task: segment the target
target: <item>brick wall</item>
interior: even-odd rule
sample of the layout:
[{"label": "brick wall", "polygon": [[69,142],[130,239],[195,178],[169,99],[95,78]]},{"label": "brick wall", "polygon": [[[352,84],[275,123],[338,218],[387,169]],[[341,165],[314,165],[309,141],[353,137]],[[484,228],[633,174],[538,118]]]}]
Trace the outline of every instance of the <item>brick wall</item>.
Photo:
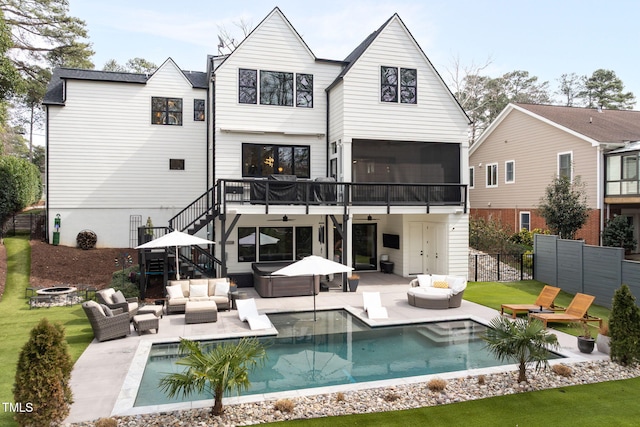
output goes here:
[{"label": "brick wall", "polygon": [[[536,209],[526,209],[504,208],[497,209],[485,208],[470,208],[470,215],[471,219],[483,218],[487,221],[497,221],[501,223],[505,230],[514,233],[519,232],[519,214],[524,211],[530,213],[531,229],[539,228],[544,230],[548,228],[543,218],[537,215]],[[589,211],[589,216],[586,223],[577,233],[576,239],[584,239],[586,244],[599,246],[600,242],[600,210],[594,209]]]}]

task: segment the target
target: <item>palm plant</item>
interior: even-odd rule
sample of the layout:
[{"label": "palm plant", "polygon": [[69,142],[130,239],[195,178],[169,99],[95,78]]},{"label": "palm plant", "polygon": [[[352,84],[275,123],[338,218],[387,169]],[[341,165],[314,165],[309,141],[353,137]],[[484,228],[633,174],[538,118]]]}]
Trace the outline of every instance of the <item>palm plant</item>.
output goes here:
[{"label": "palm plant", "polygon": [[229,342],[216,345],[207,351],[203,350],[202,345],[198,342],[185,339],[181,339],[179,347],[180,353],[187,356],[175,362],[179,365],[186,366],[186,370],[180,373],[169,374],[160,380],[160,387],[169,397],[173,397],[180,393],[183,397],[188,396],[195,392],[201,393],[205,391],[213,394],[214,398],[213,415],[221,415],[223,411],[222,400],[224,393],[228,391],[235,391],[240,392],[249,388],[250,384],[248,376],[250,370],[264,362],[266,355],[264,346],[255,338],[243,338],[238,343]]},{"label": "palm plant", "polygon": [[490,328],[482,338],[486,341],[488,350],[500,361],[510,360],[519,364],[518,382],[527,382],[526,369],[528,364],[535,363],[536,370],[548,367],[548,348],[554,349],[558,347],[557,335],[548,333],[542,322],[537,319],[530,320],[522,318],[512,321],[504,317],[495,317],[489,324]]}]

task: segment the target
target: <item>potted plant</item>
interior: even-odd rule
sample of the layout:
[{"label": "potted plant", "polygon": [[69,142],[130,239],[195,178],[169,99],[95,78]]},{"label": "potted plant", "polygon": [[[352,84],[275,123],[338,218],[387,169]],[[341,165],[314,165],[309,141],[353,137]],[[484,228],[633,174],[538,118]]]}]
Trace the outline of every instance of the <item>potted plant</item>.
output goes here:
[{"label": "potted plant", "polygon": [[153,223],[150,216],[149,216],[146,222],[144,236],[144,243],[146,243],[152,241],[154,236]]},{"label": "potted plant", "polygon": [[360,276],[356,274],[353,274],[347,278],[349,286],[350,293],[351,292],[356,292],[359,281]]},{"label": "potted plant", "polygon": [[595,346],[595,339],[592,337],[589,325],[585,322],[579,321],[581,322],[576,322],[576,327],[579,329],[580,333],[577,338],[579,351],[583,353],[591,353]]},{"label": "potted plant", "polygon": [[608,323],[604,322],[600,328],[599,333],[596,339],[596,347],[598,351],[602,353],[609,354],[610,352],[610,343],[609,328]]}]

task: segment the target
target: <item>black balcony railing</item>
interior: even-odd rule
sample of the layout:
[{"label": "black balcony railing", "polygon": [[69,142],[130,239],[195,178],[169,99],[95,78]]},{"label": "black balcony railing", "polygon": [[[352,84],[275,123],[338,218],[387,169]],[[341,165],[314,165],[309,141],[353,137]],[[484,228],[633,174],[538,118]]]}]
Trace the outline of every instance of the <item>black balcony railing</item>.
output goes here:
[{"label": "black balcony railing", "polygon": [[219,201],[224,204],[243,204],[264,205],[267,212],[270,205],[327,206],[367,206],[371,205],[387,206],[388,210],[392,206],[425,206],[427,214],[431,206],[460,206],[466,214],[467,198],[467,186],[460,184],[349,183],[342,183],[321,179],[313,181],[281,181],[265,179],[247,179],[243,180],[218,180]]}]

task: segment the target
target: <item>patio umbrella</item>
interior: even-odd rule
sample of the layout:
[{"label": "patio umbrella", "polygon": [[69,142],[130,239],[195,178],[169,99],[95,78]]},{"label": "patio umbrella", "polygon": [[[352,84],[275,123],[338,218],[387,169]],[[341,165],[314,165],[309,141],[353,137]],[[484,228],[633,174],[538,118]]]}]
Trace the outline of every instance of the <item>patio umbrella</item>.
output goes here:
[{"label": "patio umbrella", "polygon": [[[278,243],[280,239],[267,235],[263,233],[259,233],[259,239],[260,245],[273,244]],[[256,241],[256,234],[255,232],[239,239],[238,241],[240,245],[255,245]]]},{"label": "patio umbrella", "polygon": [[300,377],[306,382],[310,381],[324,383],[334,381],[342,380],[346,377],[351,378],[352,362],[346,360],[332,352],[328,352],[305,350],[294,354],[288,354],[280,356],[273,368],[275,370],[285,377]]},{"label": "patio umbrella", "polygon": [[182,232],[175,230],[169,233],[168,233],[163,236],[141,245],[134,248],[137,249],[147,249],[171,247],[175,247],[176,278],[180,280],[179,270],[178,247],[185,246],[209,244],[215,244],[215,242]]},{"label": "patio umbrella", "polygon": [[[319,256],[312,255],[304,258],[272,273],[274,275],[295,276],[310,275],[314,275],[314,284],[316,275],[320,276],[339,273],[351,272],[353,268],[333,261]],[[313,296],[314,298],[314,322],[316,319],[316,304],[315,297],[316,293],[314,288]]]}]

